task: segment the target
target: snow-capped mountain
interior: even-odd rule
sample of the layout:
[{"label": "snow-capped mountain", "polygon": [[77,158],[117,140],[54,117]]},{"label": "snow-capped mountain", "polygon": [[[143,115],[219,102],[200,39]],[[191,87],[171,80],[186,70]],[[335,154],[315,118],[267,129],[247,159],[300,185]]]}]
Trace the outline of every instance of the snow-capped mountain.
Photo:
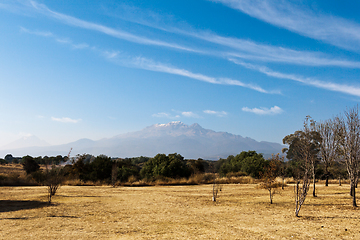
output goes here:
[{"label": "snow-capped mountain", "polygon": [[29,148],[12,150],[13,155],[23,156],[28,154],[33,155],[66,155],[72,147],[72,155],[86,153],[95,155],[104,154],[113,157],[118,157],[153,156],[159,153],[178,153],[187,158],[193,158],[214,159],[225,158],[229,155],[235,155],[243,151],[254,150],[269,157],[272,153],[279,153],[284,146],[280,144],[267,142],[259,142],[252,139],[224,132],[218,132],[203,128],[198,124],[187,125],[181,122],[172,122],[165,124],[155,124],[138,131],[118,135],[110,138],[94,141],[87,139],[83,139],[67,144],[56,146],[37,148]]}]

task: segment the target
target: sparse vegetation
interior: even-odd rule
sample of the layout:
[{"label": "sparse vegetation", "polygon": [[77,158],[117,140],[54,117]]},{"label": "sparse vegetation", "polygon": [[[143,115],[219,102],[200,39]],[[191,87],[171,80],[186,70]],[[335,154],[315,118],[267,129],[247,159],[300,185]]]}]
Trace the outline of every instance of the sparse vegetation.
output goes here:
[{"label": "sparse vegetation", "polygon": [[0,194],[0,215],[2,228],[0,234],[0,238],[7,239],[23,239],[25,235],[29,239],[96,239],[100,237],[104,239],[191,239],[195,237],[201,239],[360,239],[358,215],[358,210],[349,206],[349,183],[338,186],[337,182],[329,182],[329,186],[325,187],[323,183],[317,187],[317,198],[308,198],[300,218],[295,218],[291,210],[293,206],[293,185],[288,186],[276,196],[276,201],[270,206],[269,201],[269,194],[262,189],[257,188],[258,184],[230,184],[225,186],[216,202],[211,201],[212,191],[212,185],[133,187],[112,188],[111,186],[63,186],[50,205],[46,204],[46,198],[44,194],[45,187],[2,187]]}]

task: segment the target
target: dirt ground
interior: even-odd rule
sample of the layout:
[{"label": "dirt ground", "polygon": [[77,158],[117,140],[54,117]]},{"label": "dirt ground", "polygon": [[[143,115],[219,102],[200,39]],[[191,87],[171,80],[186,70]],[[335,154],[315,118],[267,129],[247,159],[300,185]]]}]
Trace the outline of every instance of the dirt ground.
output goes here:
[{"label": "dirt ground", "polygon": [[274,204],[269,204],[269,196],[267,191],[259,188],[254,184],[223,185],[222,190],[219,194],[217,202],[212,202],[212,185],[175,186],[131,187],[87,186],[61,186],[51,205],[47,204],[46,187],[0,187],[0,239],[7,239],[360,239],[360,213],[359,209],[351,207],[351,199],[349,195],[349,185],[339,186],[335,184],[326,187],[318,185],[316,198],[308,196],[300,212],[300,218],[294,217],[293,189],[291,185],[283,190],[279,189],[273,200]]}]

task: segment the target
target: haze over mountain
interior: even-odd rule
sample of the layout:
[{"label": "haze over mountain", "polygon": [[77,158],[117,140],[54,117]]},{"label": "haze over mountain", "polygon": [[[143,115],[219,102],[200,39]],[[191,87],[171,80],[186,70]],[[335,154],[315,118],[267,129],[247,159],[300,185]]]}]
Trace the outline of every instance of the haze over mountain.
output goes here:
[{"label": "haze over mountain", "polygon": [[40,139],[37,137],[33,135],[29,135],[23,137],[4,146],[0,147],[2,149],[16,149],[20,148],[37,147],[41,147],[50,146],[50,144],[45,141]]},{"label": "haze over mountain", "polygon": [[272,153],[279,153],[284,146],[280,144],[262,141],[260,142],[250,138],[232,134],[225,132],[216,132],[212,130],[202,128],[199,124],[195,123],[189,126],[181,122],[171,122],[166,124],[155,124],[138,131],[121,134],[113,137],[95,141],[88,139],[81,139],[77,141],[63,145],[42,147],[44,146],[30,147],[1,151],[0,154],[5,155],[9,153],[15,156],[31,155],[36,156],[44,156],[67,155],[70,149],[73,148],[72,155],[87,153],[92,154],[96,156],[102,154],[113,157],[124,157],[147,156],[151,157],[159,153],[165,153],[167,154],[176,152],[187,158],[191,158],[195,159],[199,158],[216,160],[220,158],[225,158],[230,154],[234,155],[243,151],[254,150],[269,157]]}]

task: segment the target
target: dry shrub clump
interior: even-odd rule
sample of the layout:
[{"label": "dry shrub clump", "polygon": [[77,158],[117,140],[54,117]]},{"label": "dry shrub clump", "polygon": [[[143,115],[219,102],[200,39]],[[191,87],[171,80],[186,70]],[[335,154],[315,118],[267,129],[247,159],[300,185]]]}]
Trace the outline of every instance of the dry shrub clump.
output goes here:
[{"label": "dry shrub clump", "polygon": [[38,186],[39,184],[30,176],[23,176],[17,173],[11,173],[7,175],[1,174],[0,177],[0,186]]},{"label": "dry shrub clump", "polygon": [[259,182],[259,180],[255,179],[250,176],[241,176],[239,177],[231,177],[229,178],[225,177],[217,179],[217,183],[218,182],[221,184],[255,184]]}]

